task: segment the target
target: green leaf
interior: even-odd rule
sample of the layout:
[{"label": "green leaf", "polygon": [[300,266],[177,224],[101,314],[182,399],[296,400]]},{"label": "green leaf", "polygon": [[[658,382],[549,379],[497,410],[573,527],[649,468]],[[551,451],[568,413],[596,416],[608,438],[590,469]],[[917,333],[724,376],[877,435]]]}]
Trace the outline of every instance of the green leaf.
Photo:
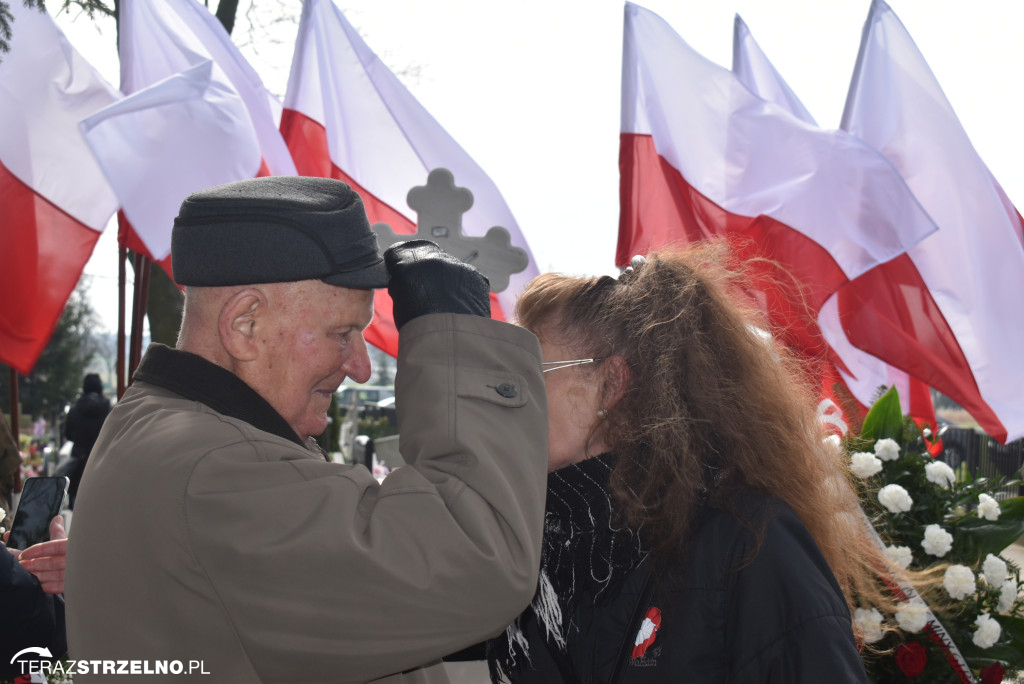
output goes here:
[{"label": "green leaf", "polygon": [[873,443],[879,439],[888,438],[893,439],[903,447],[903,434],[904,422],[898,394],[894,385],[882,397],[878,399],[868,412],[864,419],[861,436]]},{"label": "green leaf", "polygon": [[987,649],[981,649],[974,645],[973,641],[969,644],[961,646],[962,653],[968,661],[975,661],[975,659],[999,660],[1003,662],[1012,662],[1016,660],[1020,657],[1020,651],[1013,646],[997,644]]},{"label": "green leaf", "polygon": [[969,661],[982,660],[999,660],[1005,663],[1018,663],[1024,649],[1024,619],[1001,615],[992,615],[1002,626],[1002,632],[998,643],[987,649],[981,649],[970,640],[957,644],[963,654]]},{"label": "green leaf", "polygon": [[998,554],[1011,544],[1024,535],[1024,496],[999,501],[1001,512],[999,519],[991,521],[980,518],[975,515],[960,522],[956,528],[961,534],[969,536],[980,561],[989,554]]},{"label": "green leaf", "polygon": [[1019,618],[1011,616],[1000,615],[996,615],[995,618],[1002,626],[1004,634],[1008,634],[1013,642],[1020,644],[1021,647],[1020,652],[1024,652],[1024,618]]}]

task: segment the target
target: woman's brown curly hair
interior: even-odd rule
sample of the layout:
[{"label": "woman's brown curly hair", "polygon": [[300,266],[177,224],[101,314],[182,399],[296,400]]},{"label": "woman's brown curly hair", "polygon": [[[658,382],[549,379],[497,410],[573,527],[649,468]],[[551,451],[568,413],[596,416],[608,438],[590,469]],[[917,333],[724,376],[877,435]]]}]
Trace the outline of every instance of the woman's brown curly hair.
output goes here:
[{"label": "woman's brown curly hair", "polygon": [[[515,321],[546,340],[571,347],[581,358],[620,355],[631,369],[628,390],[606,415],[604,437],[612,452],[619,456],[611,482],[619,513],[628,525],[641,531],[656,559],[664,567],[683,547],[704,499],[733,512],[732,500],[752,488],[786,501],[809,529],[833,571],[853,611],[853,597],[878,597],[875,571],[886,563],[867,531],[841,450],[828,444],[816,413],[817,395],[801,368],[801,361],[773,342],[771,331],[756,311],[731,294],[742,290],[741,273],[726,267],[730,255],[722,243],[705,243],[682,250],[650,253],[646,263],[619,277],[574,277],[545,273],[530,283],[518,301]],[[746,521],[757,533],[757,521]]]}]

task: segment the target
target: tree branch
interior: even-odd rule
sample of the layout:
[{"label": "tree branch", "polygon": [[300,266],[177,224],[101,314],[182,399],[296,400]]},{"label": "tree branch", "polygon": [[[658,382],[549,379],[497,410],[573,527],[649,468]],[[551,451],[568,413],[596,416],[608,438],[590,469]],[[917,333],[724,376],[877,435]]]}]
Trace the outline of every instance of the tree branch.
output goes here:
[{"label": "tree branch", "polygon": [[[10,7],[9,2],[0,0],[0,54],[9,52],[10,48],[10,42],[12,38],[12,28],[13,16],[10,11]],[[27,7],[36,9],[40,11],[45,12],[44,0],[23,0],[23,4]]]}]

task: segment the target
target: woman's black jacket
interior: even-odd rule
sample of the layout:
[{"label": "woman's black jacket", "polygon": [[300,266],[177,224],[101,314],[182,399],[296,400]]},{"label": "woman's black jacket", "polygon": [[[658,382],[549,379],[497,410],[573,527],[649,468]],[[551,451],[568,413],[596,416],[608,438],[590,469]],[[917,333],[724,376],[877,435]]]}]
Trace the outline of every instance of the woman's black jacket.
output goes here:
[{"label": "woman's black jacket", "polygon": [[[547,642],[532,610],[523,615],[522,629],[529,642],[529,662],[518,662],[511,682],[582,682],[590,684],[639,684],[672,682],[729,684],[770,683],[839,684],[868,681],[853,635],[848,607],[831,571],[806,527],[786,503],[753,493],[737,503],[738,513],[750,523],[741,523],[734,514],[708,505],[676,567],[654,583],[649,559],[631,572],[614,596],[580,601],[567,636],[567,654]],[[646,635],[655,621],[659,625],[646,644],[637,636],[642,627]]]}]

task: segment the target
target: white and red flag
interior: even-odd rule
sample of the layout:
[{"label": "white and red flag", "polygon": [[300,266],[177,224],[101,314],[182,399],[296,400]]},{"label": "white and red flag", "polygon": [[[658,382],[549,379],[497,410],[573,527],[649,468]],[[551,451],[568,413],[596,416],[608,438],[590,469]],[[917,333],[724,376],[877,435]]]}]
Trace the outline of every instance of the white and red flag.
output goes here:
[{"label": "white and red flag", "polygon": [[48,14],[14,2],[9,4],[13,33],[10,52],[0,57],[0,266],[0,360],[27,375],[45,347],[99,237],[119,204],[78,131],[79,120],[117,100],[119,94],[76,52]]},{"label": "white and red flag", "polygon": [[621,209],[617,264],[626,264],[632,254],[719,235],[727,238],[749,272],[761,270],[759,300],[784,342],[812,359],[824,359],[827,350],[815,320],[827,298],[845,282],[898,255],[935,230],[934,224],[915,200],[893,165],[863,142],[840,131],[825,131],[797,119],[784,109],[753,94],[729,71],[701,57],[659,16],[628,2],[625,9],[620,162]]},{"label": "white and red flag", "polygon": [[82,121],[82,132],[113,189],[121,201],[123,213],[155,262],[163,261],[170,255],[172,226],[183,199],[193,192],[229,182],[251,177],[261,162],[259,144],[244,102],[227,81],[222,71],[209,59],[193,67],[149,86],[94,114]]},{"label": "white and red flag", "polygon": [[742,83],[756,95],[764,99],[775,103],[799,119],[816,127],[817,123],[800,99],[775,68],[754,38],[748,27],[738,13],[734,20],[733,51],[732,71]]},{"label": "white and red flag", "polygon": [[[270,96],[255,70],[249,65],[216,17],[197,0],[123,0],[120,7],[119,45],[122,92],[128,96],[161,83],[160,87],[111,113],[104,128],[128,127],[144,121],[151,129],[125,130],[117,135],[122,141],[141,140],[158,129],[165,140],[149,142],[150,152],[162,151],[170,156],[150,157],[147,165],[137,156],[120,161],[116,155],[131,152],[122,146],[95,150],[106,157],[104,169],[133,168],[146,173],[146,181],[132,183],[125,176],[117,189],[131,185],[133,195],[120,197],[135,233],[122,225],[121,241],[161,262],[167,272],[171,227],[162,208],[177,207],[189,192],[209,187],[209,181],[228,182],[263,175],[294,175],[297,171],[277,126]],[[205,147],[199,141],[213,142],[222,134],[230,138]],[[226,105],[222,116],[217,112],[217,102]],[[174,143],[180,142],[182,148],[175,154]],[[245,130],[229,131],[237,123]],[[143,211],[148,203],[153,209]]]},{"label": "white and red flag", "polygon": [[[829,347],[834,365],[834,372],[827,373],[823,393],[835,402],[837,398],[832,395],[832,382],[841,381],[860,405],[862,415],[877,396],[880,387],[896,386],[904,413],[932,426],[936,426],[934,408],[929,389],[925,383],[857,348],[848,339],[840,321],[836,293],[825,301],[818,315],[817,322]],[[816,121],[764,53],[739,15],[735,16],[732,72],[756,95],[777,104],[805,123],[816,126]]]},{"label": "white and red flag", "polygon": [[[525,239],[496,185],[375,55],[331,0],[307,0],[304,4],[281,124],[281,128],[300,174],[338,178],[348,183],[362,195],[370,221],[388,223],[396,233],[416,231],[416,217],[405,201],[411,188],[425,185],[429,171],[442,166],[452,172],[456,184],[473,192],[473,207],[462,217],[465,235],[482,236],[494,225],[508,229],[512,245],[531,253]],[[393,355],[397,353],[397,333],[391,318],[391,301],[383,291],[376,297],[374,322],[365,335],[373,345]],[[512,275],[508,289],[492,297],[492,317],[502,318],[511,313],[516,297],[528,280],[538,273],[533,257],[525,270]]]},{"label": "white and red flag", "polygon": [[874,0],[864,29],[861,46],[842,121],[842,128],[866,141],[893,162],[940,229],[901,257],[849,284],[838,293],[839,313],[852,343],[929,384],[964,407],[989,435],[1002,442],[1024,436],[1024,403],[1021,398],[1024,376],[1020,341],[1024,335],[1024,316],[1019,294],[1024,291],[1024,248],[1020,215],[978,155],[928,65],[901,22],[884,1]]}]

